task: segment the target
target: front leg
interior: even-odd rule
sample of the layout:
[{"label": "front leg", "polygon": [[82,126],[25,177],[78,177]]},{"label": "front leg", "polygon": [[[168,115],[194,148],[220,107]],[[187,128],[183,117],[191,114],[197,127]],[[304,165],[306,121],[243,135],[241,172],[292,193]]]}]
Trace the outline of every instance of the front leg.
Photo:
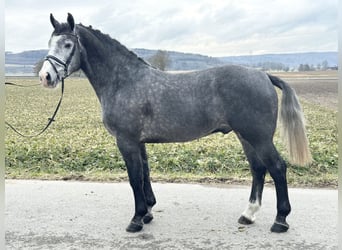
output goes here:
[{"label": "front leg", "polygon": [[137,232],[143,229],[143,218],[148,212],[144,190],[143,173],[143,163],[140,148],[141,146],[139,142],[129,138],[121,137],[117,137],[117,144],[125,162],[129,178],[130,184],[133,190],[135,203],[135,213],[130,223],[126,229],[126,231],[131,232]]}]

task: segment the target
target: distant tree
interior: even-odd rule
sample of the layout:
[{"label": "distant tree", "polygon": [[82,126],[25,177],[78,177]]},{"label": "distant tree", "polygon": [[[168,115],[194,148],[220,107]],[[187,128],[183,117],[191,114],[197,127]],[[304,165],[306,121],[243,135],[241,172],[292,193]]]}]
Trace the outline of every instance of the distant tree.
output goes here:
[{"label": "distant tree", "polygon": [[298,71],[311,71],[311,69],[309,65],[307,64],[300,64],[299,68],[298,66]]},{"label": "distant tree", "polygon": [[154,55],[148,59],[149,63],[153,66],[163,71],[165,71],[168,66],[169,66],[171,62],[168,54],[166,51],[158,50],[155,55]]},{"label": "distant tree", "polygon": [[41,69],[43,65],[45,59],[44,58],[42,59],[36,63],[33,69],[33,73],[37,76],[38,76],[39,72]]},{"label": "distant tree", "polygon": [[310,66],[308,64],[304,64],[304,71],[310,71]]},{"label": "distant tree", "polygon": [[322,63],[322,70],[327,70],[329,65],[327,60],[324,60]]},{"label": "distant tree", "polygon": [[304,71],[304,65],[302,64],[300,64],[298,68],[298,71],[301,71],[299,72]]}]

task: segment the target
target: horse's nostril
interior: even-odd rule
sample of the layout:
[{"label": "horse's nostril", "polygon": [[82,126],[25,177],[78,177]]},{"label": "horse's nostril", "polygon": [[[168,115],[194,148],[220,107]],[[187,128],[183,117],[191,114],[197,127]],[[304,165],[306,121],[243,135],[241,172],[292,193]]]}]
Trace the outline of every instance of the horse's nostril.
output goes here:
[{"label": "horse's nostril", "polygon": [[46,73],[46,80],[49,81],[51,80],[51,77],[49,73]]}]

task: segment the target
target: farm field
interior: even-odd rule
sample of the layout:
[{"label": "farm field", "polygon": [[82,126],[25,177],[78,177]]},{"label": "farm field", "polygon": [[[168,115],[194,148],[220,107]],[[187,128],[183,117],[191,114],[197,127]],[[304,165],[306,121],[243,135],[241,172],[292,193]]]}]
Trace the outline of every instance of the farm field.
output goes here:
[{"label": "farm field", "polygon": [[280,77],[289,83],[295,89],[297,94],[302,98],[310,103],[314,103],[327,108],[333,110],[337,111],[338,99],[338,78],[337,71],[323,71],[325,72],[317,71],[313,71],[311,72],[305,72],[271,73]]},{"label": "farm field", "polygon": [[[83,78],[67,78],[65,82],[65,93],[62,105],[55,121],[46,133],[38,137],[30,138],[22,138],[7,128],[5,141],[6,151],[6,178],[83,180],[106,181],[118,181],[127,179],[124,163],[115,144],[115,140],[110,136],[102,125],[100,105],[87,79]],[[314,161],[310,166],[303,167],[288,165],[288,180],[290,186],[322,186],[337,187],[337,181],[338,160],[337,149],[337,71],[326,71],[324,72],[307,72],[271,73],[281,77],[293,86],[300,98],[307,122],[307,130]],[[227,135],[217,134],[187,143],[157,144],[149,144],[147,148],[151,170],[151,176],[154,181],[185,182],[212,182],[235,183],[249,183],[251,179],[249,167],[236,136],[232,133]],[[26,134],[34,134],[44,127],[54,110],[60,95],[60,87],[55,90],[44,89],[40,86],[27,88],[22,88],[6,86],[6,113],[5,120]],[[38,78],[6,78],[7,81],[23,84],[33,84],[38,82]],[[274,143],[286,160],[286,153],[277,131]],[[269,176],[267,182],[272,182]]]}]

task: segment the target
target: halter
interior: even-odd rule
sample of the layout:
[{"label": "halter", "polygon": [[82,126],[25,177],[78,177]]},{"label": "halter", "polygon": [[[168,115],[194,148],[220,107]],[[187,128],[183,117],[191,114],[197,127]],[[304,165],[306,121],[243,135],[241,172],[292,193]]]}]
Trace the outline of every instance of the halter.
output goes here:
[{"label": "halter", "polygon": [[[57,57],[52,55],[47,55],[44,60],[49,62],[56,74],[58,79],[61,80],[62,80],[68,77],[68,69],[72,59],[75,53],[76,49],[76,47],[78,47],[81,54],[81,48],[78,35],[77,35],[75,31],[74,30],[74,34],[66,33],[64,34],[70,36],[70,35],[75,37],[77,42],[76,42],[75,46],[73,46],[72,50],[69,56],[65,62]],[[64,73],[63,77],[60,77],[59,73],[55,64],[56,63],[63,67],[64,69]],[[62,34],[59,35],[63,35],[63,32]]]}]

